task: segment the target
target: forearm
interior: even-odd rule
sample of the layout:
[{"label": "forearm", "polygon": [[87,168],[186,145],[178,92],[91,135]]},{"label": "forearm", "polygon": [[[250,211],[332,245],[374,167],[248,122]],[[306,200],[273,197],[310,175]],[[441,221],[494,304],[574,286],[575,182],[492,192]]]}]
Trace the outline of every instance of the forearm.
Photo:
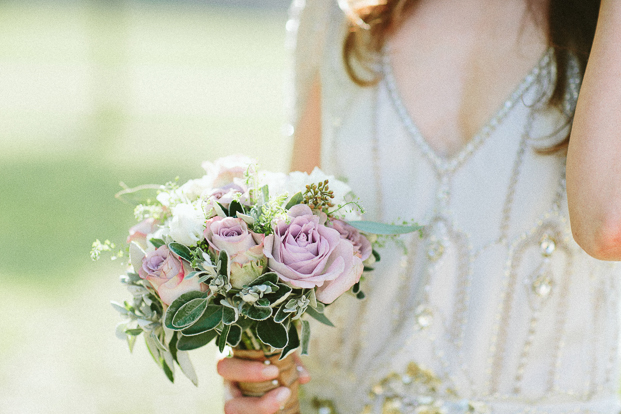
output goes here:
[{"label": "forearm", "polygon": [[570,218],[574,239],[590,254],[603,260],[621,260],[621,0],[602,0],[595,39],[578,101],[569,147],[567,161],[567,188]]}]

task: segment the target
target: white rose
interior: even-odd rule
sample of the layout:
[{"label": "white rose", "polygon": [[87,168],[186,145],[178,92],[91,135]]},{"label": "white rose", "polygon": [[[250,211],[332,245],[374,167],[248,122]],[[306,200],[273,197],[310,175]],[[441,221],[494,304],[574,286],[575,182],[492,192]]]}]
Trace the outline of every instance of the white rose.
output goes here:
[{"label": "white rose", "polygon": [[287,174],[277,172],[261,171],[258,174],[259,188],[267,185],[269,189],[270,197],[276,197],[283,194],[287,192],[288,187],[287,182],[288,182],[288,178]]},{"label": "white rose", "polygon": [[203,232],[205,228],[205,217],[201,208],[196,204],[181,203],[173,207],[171,211],[173,216],[169,224],[169,234],[175,241],[188,246],[193,246],[203,238]]},{"label": "white rose", "polygon": [[212,190],[213,178],[207,175],[206,175],[198,179],[194,179],[190,180],[184,184],[179,188],[180,193],[186,198],[191,201],[198,199],[206,190]]}]

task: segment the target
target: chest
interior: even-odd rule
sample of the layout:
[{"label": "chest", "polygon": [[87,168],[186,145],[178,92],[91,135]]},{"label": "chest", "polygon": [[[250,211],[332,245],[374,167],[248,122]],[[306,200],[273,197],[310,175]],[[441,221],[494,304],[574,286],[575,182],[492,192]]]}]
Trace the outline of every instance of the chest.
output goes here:
[{"label": "chest", "polygon": [[390,37],[387,48],[398,91],[409,114],[431,147],[438,153],[446,157],[456,154],[482,127],[493,115],[539,59],[546,48],[546,41],[539,28],[527,19],[518,17],[525,13],[522,2],[507,2],[502,6],[483,11],[470,8],[466,5],[458,6],[459,10],[445,6],[443,1],[433,2],[422,1],[403,21]]}]

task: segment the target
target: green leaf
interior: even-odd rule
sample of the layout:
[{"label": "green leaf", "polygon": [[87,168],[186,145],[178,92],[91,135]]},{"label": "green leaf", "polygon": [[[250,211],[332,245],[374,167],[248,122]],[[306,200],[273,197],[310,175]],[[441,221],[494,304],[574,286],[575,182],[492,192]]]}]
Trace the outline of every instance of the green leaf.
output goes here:
[{"label": "green leaf", "polygon": [[377,251],[373,249],[372,252],[373,255],[376,261],[379,262],[381,260],[381,256],[380,255]]},{"label": "green leaf", "polygon": [[192,261],[192,254],[189,248],[186,246],[182,244],[175,242],[171,242],[168,246],[169,249],[175,254],[189,263],[193,262]]},{"label": "green leaf", "polygon": [[140,335],[143,331],[142,329],[138,328],[136,329],[131,329],[125,330],[125,333],[129,335],[135,336]]},{"label": "green leaf", "polygon": [[133,351],[134,346],[137,339],[137,336],[135,336],[127,335],[127,340],[130,353],[134,352]]},{"label": "green leaf", "polygon": [[175,331],[172,336],[170,341],[168,344],[168,348],[175,361],[177,361],[177,346],[178,340],[180,336],[178,332],[176,331]]},{"label": "green leaf", "polygon": [[282,305],[277,311],[275,316],[274,317],[274,321],[278,323],[281,323],[285,321],[291,314],[292,313],[285,312],[285,305]]},{"label": "green leaf", "polygon": [[360,290],[360,282],[356,282],[352,287],[352,293],[357,294]]},{"label": "green leaf", "polygon": [[162,367],[167,377],[170,381],[172,383],[174,383],[174,373],[171,366],[170,368],[164,359],[162,357]]},{"label": "green leaf", "polygon": [[308,355],[308,349],[310,341],[311,330],[310,324],[308,321],[304,320],[302,321],[301,338],[301,344],[302,346],[301,355]]},{"label": "green leaf", "polygon": [[394,235],[411,233],[417,231],[421,231],[423,227],[418,225],[397,225],[368,221],[349,221],[348,224],[357,229],[363,232],[368,233],[382,235]]},{"label": "green leaf", "polygon": [[328,326],[334,327],[334,325],[326,316],[309,306],[306,311],[306,313],[318,321]]},{"label": "green leaf", "polygon": [[264,298],[268,300],[271,305],[270,306],[274,308],[283,302],[292,292],[292,288],[282,283],[277,285],[278,287],[278,291],[268,294],[264,295]]},{"label": "green leaf", "polygon": [[251,319],[258,321],[262,321],[268,319],[272,314],[272,308],[266,307],[259,307],[251,306],[247,311],[246,316]]},{"label": "green leaf", "polygon": [[288,341],[279,358],[279,360],[283,359],[291,353],[295,351],[300,345],[300,341],[297,330],[295,324],[291,323],[288,330]]},{"label": "green leaf", "polygon": [[172,320],[172,325],[176,328],[181,329],[193,324],[200,318],[205,311],[208,305],[208,299],[201,298],[197,298],[190,301],[185,304],[177,311]]},{"label": "green leaf", "polygon": [[237,217],[237,213],[241,213],[244,214],[245,212],[243,207],[239,201],[235,200],[234,200],[230,203],[228,212],[230,217]]},{"label": "green leaf", "polygon": [[219,350],[221,353],[223,352],[227,342],[227,338],[230,331],[231,327],[230,325],[225,325],[222,331],[218,340],[218,346]]},{"label": "green leaf", "polygon": [[242,330],[240,326],[236,325],[232,325],[231,324],[229,333],[227,338],[227,342],[231,347],[235,347],[238,346],[241,341],[242,334]]},{"label": "green leaf", "polygon": [[151,238],[149,241],[156,249],[160,247],[165,244],[165,241],[163,239],[157,238]]},{"label": "green leaf", "polygon": [[228,254],[225,250],[221,250],[219,254],[219,273],[220,275],[229,276],[229,258]]},{"label": "green leaf", "polygon": [[223,317],[223,307],[216,305],[209,305],[203,314],[197,322],[181,331],[184,336],[189,336],[198,335],[213,329],[222,321]]},{"label": "green leaf", "polygon": [[270,301],[266,298],[261,298],[255,302],[255,305],[259,307],[269,307],[270,305]]},{"label": "green leaf", "polygon": [[261,190],[263,196],[263,200],[264,202],[268,202],[269,200],[269,189],[268,185],[264,185],[260,190]]},{"label": "green leaf", "polygon": [[222,311],[223,311],[222,318],[222,322],[226,325],[230,325],[236,322],[239,316],[239,313],[233,308],[225,306],[223,306]]},{"label": "green leaf", "polygon": [[356,298],[360,300],[364,299],[366,296],[363,291],[359,291],[356,295]]},{"label": "green leaf", "polygon": [[262,275],[253,281],[248,285],[249,287],[256,286],[263,284],[267,282],[270,282],[276,285],[279,279],[277,274],[272,272],[270,272]]},{"label": "green leaf", "polygon": [[293,195],[285,207],[286,210],[288,210],[292,207],[298,204],[301,204],[303,200],[303,196],[301,192],[297,192],[294,196]]},{"label": "green leaf", "polygon": [[212,330],[198,335],[190,336],[181,336],[177,343],[177,349],[180,351],[188,351],[196,349],[206,345],[207,344],[217,337],[218,333],[214,330]]},{"label": "green leaf", "polygon": [[278,349],[283,349],[287,345],[288,337],[287,329],[283,325],[268,319],[257,325],[257,336],[263,343],[271,346]]},{"label": "green leaf", "polygon": [[237,322],[237,326],[238,324],[241,328],[243,332],[244,331],[255,323],[257,323],[255,321],[246,317],[240,316],[240,317]]},{"label": "green leaf", "polygon": [[170,305],[166,311],[164,315],[164,325],[168,328],[174,330],[180,330],[172,324],[173,318],[178,310],[184,305],[190,301],[194,299],[201,298],[207,298],[208,294],[209,293],[197,291],[191,291],[183,294],[173,301]]}]

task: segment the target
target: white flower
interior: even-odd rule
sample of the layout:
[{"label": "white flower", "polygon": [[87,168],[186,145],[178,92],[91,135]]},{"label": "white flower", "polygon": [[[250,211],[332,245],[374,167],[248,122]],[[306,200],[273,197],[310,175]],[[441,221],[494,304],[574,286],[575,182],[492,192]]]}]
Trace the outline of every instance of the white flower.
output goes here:
[{"label": "white flower", "polygon": [[[287,174],[277,172],[261,171],[258,174],[259,189],[266,185],[269,187],[270,198],[277,197],[287,192],[288,190],[288,182],[289,178]],[[291,196],[295,193],[290,193]]]},{"label": "white flower", "polygon": [[203,232],[205,228],[205,217],[198,203],[191,204],[187,203],[180,203],[172,208],[172,219],[169,224],[169,234],[175,241],[188,246],[194,245],[203,238]]},{"label": "white flower", "polygon": [[206,175],[198,179],[194,179],[190,180],[181,186],[178,191],[186,198],[190,201],[193,201],[199,198],[205,191],[212,190],[213,177]]}]

